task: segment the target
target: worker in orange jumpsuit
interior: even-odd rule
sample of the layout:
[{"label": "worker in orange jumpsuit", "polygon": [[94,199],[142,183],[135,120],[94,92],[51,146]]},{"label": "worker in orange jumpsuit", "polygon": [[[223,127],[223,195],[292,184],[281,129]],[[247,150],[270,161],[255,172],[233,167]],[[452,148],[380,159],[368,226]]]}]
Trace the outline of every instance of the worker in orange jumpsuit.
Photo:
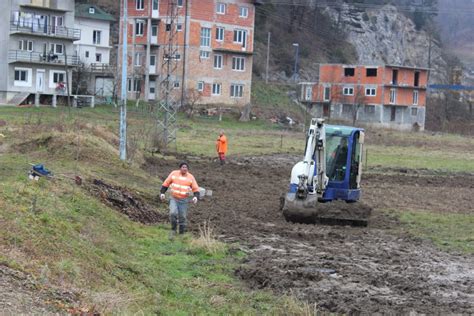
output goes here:
[{"label": "worker in orange jumpsuit", "polygon": [[[165,202],[165,193],[170,187],[171,193],[169,205],[171,226],[170,239],[173,239],[176,233],[177,227],[179,230],[179,234],[184,234],[186,230],[187,218],[187,211],[189,202],[196,204],[199,196],[199,188],[194,176],[188,172],[189,165],[185,162],[181,162],[179,165],[179,170],[173,170],[165,180],[160,191],[160,199]],[[192,199],[190,195],[194,195]]]},{"label": "worker in orange jumpsuit", "polygon": [[227,149],[227,139],[225,135],[224,136],[224,131],[221,130],[218,138],[216,142],[216,151],[217,151],[221,166],[225,164]]}]

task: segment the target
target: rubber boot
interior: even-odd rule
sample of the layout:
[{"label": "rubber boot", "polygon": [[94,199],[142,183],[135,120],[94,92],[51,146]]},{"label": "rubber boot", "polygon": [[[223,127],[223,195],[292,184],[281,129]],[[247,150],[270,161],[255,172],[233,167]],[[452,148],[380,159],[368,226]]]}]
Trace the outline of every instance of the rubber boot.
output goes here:
[{"label": "rubber boot", "polygon": [[185,225],[179,225],[179,234],[184,234],[186,232],[186,228]]}]

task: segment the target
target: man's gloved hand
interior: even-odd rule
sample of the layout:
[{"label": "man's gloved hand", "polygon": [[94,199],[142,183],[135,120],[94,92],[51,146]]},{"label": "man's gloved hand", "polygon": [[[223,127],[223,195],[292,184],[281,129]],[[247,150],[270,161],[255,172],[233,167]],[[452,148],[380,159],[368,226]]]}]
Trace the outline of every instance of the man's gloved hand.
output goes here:
[{"label": "man's gloved hand", "polygon": [[192,200],[193,203],[196,204],[198,200],[197,197],[193,197]]},{"label": "man's gloved hand", "polygon": [[160,193],[160,197],[161,201],[165,201],[165,197],[166,199],[165,194],[162,193],[161,195]]}]

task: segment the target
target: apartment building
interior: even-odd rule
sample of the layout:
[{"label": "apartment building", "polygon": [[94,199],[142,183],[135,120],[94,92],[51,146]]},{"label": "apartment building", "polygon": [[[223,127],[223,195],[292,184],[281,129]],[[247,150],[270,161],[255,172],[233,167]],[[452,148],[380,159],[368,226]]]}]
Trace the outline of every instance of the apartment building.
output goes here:
[{"label": "apartment building", "polygon": [[81,67],[77,69],[77,82],[83,89],[87,90],[87,94],[93,94],[96,96],[112,96],[115,91],[115,77],[116,73],[115,62],[111,61],[111,57],[110,33],[111,23],[115,21],[114,17],[96,5],[88,4],[77,4],[75,7],[75,28],[80,30],[82,38],[74,43],[76,54],[79,58],[81,63]]},{"label": "apartment building", "polygon": [[361,122],[405,130],[415,129],[423,131],[425,124],[425,118],[427,83],[429,69],[396,65],[369,66],[363,65],[321,64],[319,67],[318,82],[300,82],[300,101],[308,105],[316,116],[323,117],[329,117],[333,119],[350,122]]},{"label": "apartment building", "polygon": [[[128,97],[133,99],[138,97],[147,100],[159,99],[160,87],[168,72],[169,63],[164,62],[170,58],[174,61],[171,66],[170,79],[176,95],[185,97],[190,92],[197,92],[199,96],[198,103],[242,106],[250,102],[251,86],[255,8],[262,1],[240,0],[128,0]],[[172,32],[176,49],[171,56],[164,56],[171,44],[170,37]],[[170,17],[169,2],[174,1],[177,7],[177,16]]]},{"label": "apartment building", "polygon": [[6,103],[18,105],[26,102],[38,104],[46,102],[55,104],[57,97],[67,93],[67,85],[71,86],[71,68],[79,65],[79,60],[74,51],[73,42],[80,39],[81,35],[80,31],[74,28],[74,0],[10,0],[8,1],[0,1],[0,27],[3,31],[0,35],[0,72],[4,74],[0,80],[0,103]]}]

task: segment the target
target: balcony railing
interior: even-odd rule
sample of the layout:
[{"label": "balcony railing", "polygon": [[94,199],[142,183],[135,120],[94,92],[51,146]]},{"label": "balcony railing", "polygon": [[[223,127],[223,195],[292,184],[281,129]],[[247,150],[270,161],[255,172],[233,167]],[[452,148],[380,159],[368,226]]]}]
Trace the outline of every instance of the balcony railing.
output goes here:
[{"label": "balcony railing", "polygon": [[53,37],[64,38],[74,40],[79,40],[81,37],[81,30],[62,26],[53,26],[38,22],[23,21],[19,20],[15,20],[10,23],[10,32],[18,32],[32,34],[42,36],[48,36]]},{"label": "balcony railing", "polygon": [[90,68],[92,72],[109,73],[115,73],[116,69],[115,67],[108,64],[100,63],[91,63],[90,66]]},{"label": "balcony railing", "polygon": [[78,56],[67,56],[58,54],[50,53],[45,54],[36,52],[31,52],[19,50],[10,50],[8,53],[8,60],[11,62],[22,62],[52,64],[59,64],[66,65],[66,61],[68,66],[77,66],[81,63]]}]

